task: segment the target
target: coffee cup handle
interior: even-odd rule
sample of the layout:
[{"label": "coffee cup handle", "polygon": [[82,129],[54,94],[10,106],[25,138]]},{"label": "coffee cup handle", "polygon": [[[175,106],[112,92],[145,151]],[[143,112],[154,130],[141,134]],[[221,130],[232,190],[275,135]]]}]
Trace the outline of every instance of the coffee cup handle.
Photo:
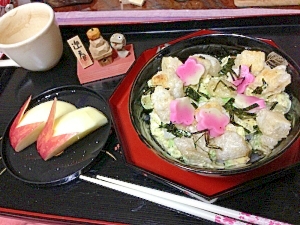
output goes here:
[{"label": "coffee cup handle", "polygon": [[0,60],[0,67],[12,67],[10,66],[16,67],[20,67],[16,62],[11,59],[2,59],[4,60]]}]

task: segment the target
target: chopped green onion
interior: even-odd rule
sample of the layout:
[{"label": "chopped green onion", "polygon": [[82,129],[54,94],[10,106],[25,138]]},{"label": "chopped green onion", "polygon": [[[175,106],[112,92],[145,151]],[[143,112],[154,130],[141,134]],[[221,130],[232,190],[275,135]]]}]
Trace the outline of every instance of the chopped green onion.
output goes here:
[{"label": "chopped green onion", "polygon": [[262,94],[263,90],[266,88],[267,84],[264,79],[262,79],[263,85],[256,88],[252,93],[255,94]]},{"label": "chopped green onion", "polygon": [[220,83],[222,84],[230,90],[233,91],[237,90],[235,88],[226,84],[223,80],[219,80],[216,85],[214,89],[213,88],[213,92],[215,92],[217,88]]},{"label": "chopped green onion", "polygon": [[273,110],[276,106],[278,103],[279,102],[274,102],[270,108],[270,110]]},{"label": "chopped green onion", "polygon": [[258,107],[258,104],[256,103],[249,106],[245,108],[237,108],[233,106],[234,100],[232,97],[224,106],[224,107],[228,112],[229,113],[231,122],[233,122],[234,118],[234,115],[241,119],[253,118],[257,115],[254,113],[249,113],[248,111],[257,107]]},{"label": "chopped green onion", "polygon": [[186,96],[187,96],[196,102],[199,102],[201,97],[203,97],[207,99],[209,99],[209,96],[201,92],[198,92],[194,89],[190,87],[187,87],[185,91]]}]

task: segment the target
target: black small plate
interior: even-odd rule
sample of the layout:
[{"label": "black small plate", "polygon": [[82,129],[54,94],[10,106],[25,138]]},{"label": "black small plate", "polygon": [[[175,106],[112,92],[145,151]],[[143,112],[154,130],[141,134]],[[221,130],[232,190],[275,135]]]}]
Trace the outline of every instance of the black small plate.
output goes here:
[{"label": "black small plate", "polygon": [[111,129],[111,122],[109,106],[104,98],[93,91],[87,88],[80,86],[65,86],[53,89],[52,89],[45,92],[32,99],[29,106],[31,108],[43,102],[51,100],[55,97],[59,100],[63,100],[73,104],[79,108],[86,106],[92,106],[103,112],[107,117],[109,122],[105,126],[101,127],[81,140],[67,148],[60,156],[54,157],[47,161],[45,161],[41,158],[36,149],[36,142],[17,154],[10,145],[9,136],[9,130],[15,116],[9,124],[4,134],[1,149],[3,163],[9,172],[15,177],[27,183],[35,185],[47,185],[47,186],[64,184],[75,179],[81,174],[87,171],[97,156],[101,156],[102,151],[101,151],[107,140]]}]

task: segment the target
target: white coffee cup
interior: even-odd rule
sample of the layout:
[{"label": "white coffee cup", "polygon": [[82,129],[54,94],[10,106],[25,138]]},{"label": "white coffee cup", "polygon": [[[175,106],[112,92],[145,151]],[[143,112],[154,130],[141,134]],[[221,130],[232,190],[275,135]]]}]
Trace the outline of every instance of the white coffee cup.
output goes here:
[{"label": "white coffee cup", "polygon": [[7,60],[0,60],[1,61],[13,61],[23,68],[33,71],[44,71],[53,68],[59,61],[63,52],[63,43],[60,31],[55,19],[55,15],[53,9],[48,5],[44,3],[29,3],[17,7],[0,17],[0,50],[11,59]]}]

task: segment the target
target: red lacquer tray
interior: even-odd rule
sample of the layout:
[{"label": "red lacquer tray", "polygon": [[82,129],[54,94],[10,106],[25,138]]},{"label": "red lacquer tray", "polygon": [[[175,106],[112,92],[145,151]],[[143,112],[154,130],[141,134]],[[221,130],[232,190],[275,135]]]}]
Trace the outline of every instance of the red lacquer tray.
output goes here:
[{"label": "red lacquer tray", "polygon": [[[118,134],[127,163],[159,178],[167,183],[198,194],[208,200],[212,200],[234,191],[249,188],[253,186],[253,181],[261,180],[258,183],[266,182],[268,177],[276,177],[276,175],[299,163],[300,159],[299,147],[300,145],[300,139],[297,140],[286,152],[276,159],[266,165],[249,172],[225,177],[217,177],[205,176],[185,170],[171,164],[159,157],[144,143],[141,140],[132,124],[129,112],[129,97],[132,86],[137,75],[147,62],[162,48],[169,44],[173,44],[179,41],[192,37],[214,33],[213,31],[205,30],[201,30],[168,43],[148,50],[142,53],[120,84],[112,96],[109,101],[112,115],[114,120],[114,124]],[[275,42],[268,40],[263,40],[275,46]]]}]

